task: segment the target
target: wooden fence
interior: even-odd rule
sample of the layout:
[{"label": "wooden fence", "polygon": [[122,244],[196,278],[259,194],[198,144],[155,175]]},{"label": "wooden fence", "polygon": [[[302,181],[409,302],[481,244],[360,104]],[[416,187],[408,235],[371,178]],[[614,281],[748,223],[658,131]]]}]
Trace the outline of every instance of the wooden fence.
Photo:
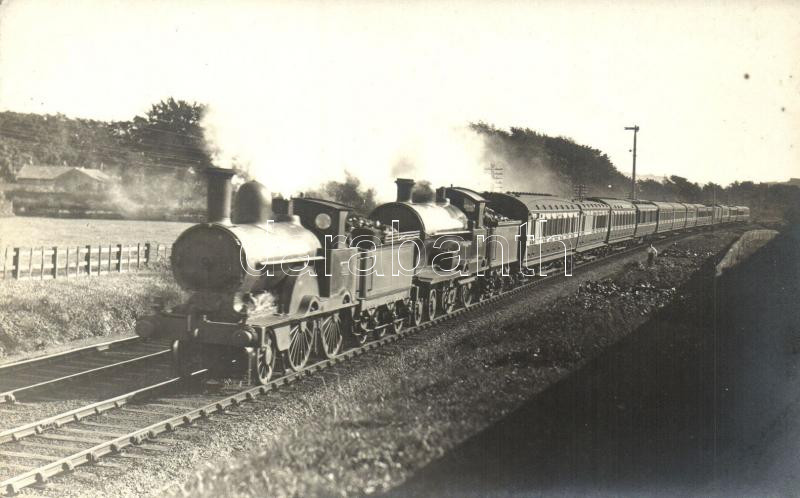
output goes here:
[{"label": "wooden fence", "polygon": [[171,245],[153,243],[149,242],[125,245],[119,244],[60,247],[33,247],[29,248],[7,247],[0,254],[0,274],[3,279],[53,279],[97,276],[146,270],[151,264],[161,260],[168,261]]}]

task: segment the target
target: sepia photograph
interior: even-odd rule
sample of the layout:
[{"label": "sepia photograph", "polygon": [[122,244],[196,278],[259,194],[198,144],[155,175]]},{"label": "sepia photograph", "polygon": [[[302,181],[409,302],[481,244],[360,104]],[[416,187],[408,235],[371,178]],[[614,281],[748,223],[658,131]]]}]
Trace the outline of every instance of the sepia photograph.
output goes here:
[{"label": "sepia photograph", "polygon": [[800,3],[786,0],[621,0],[333,0],[0,0],[0,496],[41,497],[644,497],[800,497]]}]

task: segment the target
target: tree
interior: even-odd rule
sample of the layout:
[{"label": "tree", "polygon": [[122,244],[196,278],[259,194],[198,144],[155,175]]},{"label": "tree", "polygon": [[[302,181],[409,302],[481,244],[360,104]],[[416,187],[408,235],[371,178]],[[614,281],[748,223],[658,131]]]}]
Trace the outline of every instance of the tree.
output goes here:
[{"label": "tree", "polygon": [[699,202],[702,197],[702,191],[699,185],[690,181],[683,177],[672,175],[670,179],[676,191],[676,196],[680,201],[692,203]]},{"label": "tree", "polygon": [[344,182],[332,181],[327,182],[321,190],[313,190],[305,193],[310,197],[316,197],[336,201],[351,207],[357,212],[365,215],[370,213],[377,205],[375,198],[375,190],[371,188],[363,189],[359,179],[346,171],[346,179]]},{"label": "tree", "polygon": [[149,156],[161,163],[187,168],[202,169],[211,165],[211,161],[201,124],[206,109],[204,105],[171,98],[153,105],[144,118],[136,115],[130,127],[130,140]]},{"label": "tree", "polygon": [[4,143],[0,143],[0,178],[4,179],[8,181],[13,181],[21,168],[26,164],[30,164],[33,160],[30,154],[19,151],[16,147]]}]

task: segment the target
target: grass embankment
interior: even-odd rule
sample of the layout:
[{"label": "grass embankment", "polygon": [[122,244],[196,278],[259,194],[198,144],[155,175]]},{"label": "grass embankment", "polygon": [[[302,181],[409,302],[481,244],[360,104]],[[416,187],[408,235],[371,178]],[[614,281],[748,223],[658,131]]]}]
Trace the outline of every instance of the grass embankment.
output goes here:
[{"label": "grass embankment", "polygon": [[125,274],[51,281],[22,281],[4,280],[0,286],[0,359],[12,355],[40,350],[72,341],[97,337],[125,335],[133,334],[136,318],[149,312],[155,303],[162,301],[169,305],[176,304],[181,300],[182,294],[167,267],[162,265],[156,268],[153,273]]},{"label": "grass embankment", "polygon": [[191,223],[124,220],[85,219],[68,219],[18,216],[20,217],[0,217],[0,247],[62,246],[92,244],[131,243],[154,241],[170,245],[184,229],[190,227]]},{"label": "grass embankment", "polygon": [[640,326],[651,312],[675,300],[676,287],[732,240],[731,234],[705,234],[683,243],[660,259],[656,268],[646,269],[639,263],[631,263],[612,281],[593,282],[566,299],[558,299],[539,309],[517,310],[512,319],[508,302],[459,324],[444,325],[414,348],[405,341],[359,360],[351,372],[319,388],[319,380],[308,380],[295,396],[301,400],[301,409],[287,407],[278,417],[290,421],[287,428],[254,442],[259,449],[226,463],[212,462],[185,488],[185,496],[289,496],[370,494],[390,489],[473,434],[495,422],[522,403]]}]

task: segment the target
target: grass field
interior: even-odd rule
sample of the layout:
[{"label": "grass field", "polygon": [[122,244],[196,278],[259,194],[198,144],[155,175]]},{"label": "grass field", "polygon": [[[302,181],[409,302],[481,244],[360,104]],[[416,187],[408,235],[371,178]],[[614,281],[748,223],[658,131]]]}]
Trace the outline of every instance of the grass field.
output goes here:
[{"label": "grass field", "polygon": [[155,266],[153,273],[123,274],[79,279],[48,281],[3,281],[0,285],[0,359],[10,355],[37,351],[66,344],[72,341],[97,337],[133,335],[136,318],[152,312],[153,305],[162,303],[169,307],[182,301],[185,296],[174,281],[167,265]]},{"label": "grass field", "polygon": [[183,230],[190,226],[191,223],[151,221],[91,219],[70,219],[31,217],[0,217],[0,247],[60,246],[90,244],[129,243],[150,241],[171,244]]}]

